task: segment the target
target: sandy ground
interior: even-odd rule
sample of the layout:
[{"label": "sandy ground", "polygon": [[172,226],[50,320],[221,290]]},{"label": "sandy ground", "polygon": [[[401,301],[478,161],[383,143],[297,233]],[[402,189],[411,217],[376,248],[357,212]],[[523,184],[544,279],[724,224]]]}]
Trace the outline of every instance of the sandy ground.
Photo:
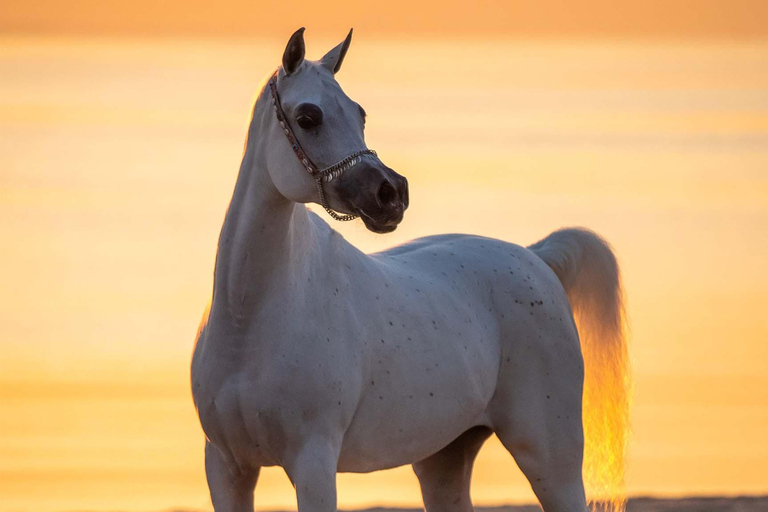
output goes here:
[{"label": "sandy ground", "polygon": [[[638,498],[630,499],[627,508],[627,512],[768,512],[768,496],[760,497],[716,497],[672,499]],[[477,507],[475,512],[541,512],[539,505],[523,505],[519,506],[485,507]],[[374,508],[356,512],[423,512],[419,509],[405,509]]]},{"label": "sandy ground", "polygon": [[726,497],[674,499],[665,500],[649,498],[638,498],[629,501],[627,512],[746,512],[768,512],[768,496],[762,497],[740,497],[724,498]]}]

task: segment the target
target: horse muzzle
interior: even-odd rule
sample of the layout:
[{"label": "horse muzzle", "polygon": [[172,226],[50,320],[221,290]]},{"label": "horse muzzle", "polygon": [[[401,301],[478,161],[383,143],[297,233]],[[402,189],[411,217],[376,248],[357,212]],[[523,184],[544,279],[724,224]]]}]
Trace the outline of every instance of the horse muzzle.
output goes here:
[{"label": "horse muzzle", "polygon": [[361,197],[359,203],[356,202],[356,211],[368,229],[376,233],[388,233],[394,231],[402,220],[409,203],[407,179],[379,162],[376,162],[380,165],[369,166],[364,172],[368,176],[369,184],[365,188],[371,192],[364,197]]}]

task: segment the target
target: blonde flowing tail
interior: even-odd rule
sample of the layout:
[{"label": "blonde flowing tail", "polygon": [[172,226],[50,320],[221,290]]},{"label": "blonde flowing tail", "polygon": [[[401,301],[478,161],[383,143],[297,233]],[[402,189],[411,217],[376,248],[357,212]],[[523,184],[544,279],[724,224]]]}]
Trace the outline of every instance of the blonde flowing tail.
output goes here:
[{"label": "blonde flowing tail", "polygon": [[572,307],[580,338],[585,367],[585,376],[583,400],[583,420],[585,443],[583,473],[586,490],[594,511],[619,512],[624,510],[626,505],[625,480],[625,458],[628,435],[631,380],[628,362],[624,305],[619,267],[609,244],[594,232],[579,228],[558,230],[529,248],[550,266],[562,283]]}]

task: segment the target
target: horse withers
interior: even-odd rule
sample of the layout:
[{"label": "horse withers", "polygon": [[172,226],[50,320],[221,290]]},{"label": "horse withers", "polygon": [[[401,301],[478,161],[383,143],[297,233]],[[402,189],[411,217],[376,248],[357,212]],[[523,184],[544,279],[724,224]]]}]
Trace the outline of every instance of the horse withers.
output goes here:
[{"label": "horse withers", "polygon": [[[626,357],[619,272],[613,253],[600,237],[584,229],[559,230],[529,248],[478,236],[444,235],[422,238],[378,254],[363,254],[304,206],[319,203],[338,221],[360,217],[368,229],[381,234],[396,229],[408,205],[408,181],[384,164],[364,140],[365,111],[342,91],[336,79],[353,34],[318,61],[307,61],[302,29],[293,34],[284,53],[281,67],[271,76],[255,102],[241,167],[219,239],[212,299],[199,330],[192,363],[192,394],[206,438],[205,467],[215,512],[252,512],[255,487],[261,466],[282,466],[296,489],[299,512],[332,512],[336,510],[336,472],[371,472],[412,463],[428,512],[471,512],[469,490],[473,461],[484,441],[494,432],[524,472],[545,512],[584,512],[587,508],[583,475],[608,484],[600,498],[611,498],[621,486],[627,410]],[[587,460],[582,464],[586,432]]]}]

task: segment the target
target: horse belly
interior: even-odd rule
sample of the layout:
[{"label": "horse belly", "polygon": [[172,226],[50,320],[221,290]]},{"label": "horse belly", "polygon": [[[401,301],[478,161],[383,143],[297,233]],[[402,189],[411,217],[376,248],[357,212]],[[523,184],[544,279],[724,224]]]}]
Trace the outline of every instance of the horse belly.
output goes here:
[{"label": "horse belly", "polygon": [[[395,467],[421,460],[435,453],[473,426],[488,424],[485,415],[486,408],[493,395],[499,368],[499,341],[479,332],[465,332],[465,337],[450,339],[435,337],[431,342],[414,340],[410,351],[401,345],[400,357],[386,361],[387,353],[383,350],[373,356],[371,378],[364,384],[365,390],[351,424],[345,434],[339,461],[339,472],[366,472]],[[432,348],[423,350],[425,343]]]}]

